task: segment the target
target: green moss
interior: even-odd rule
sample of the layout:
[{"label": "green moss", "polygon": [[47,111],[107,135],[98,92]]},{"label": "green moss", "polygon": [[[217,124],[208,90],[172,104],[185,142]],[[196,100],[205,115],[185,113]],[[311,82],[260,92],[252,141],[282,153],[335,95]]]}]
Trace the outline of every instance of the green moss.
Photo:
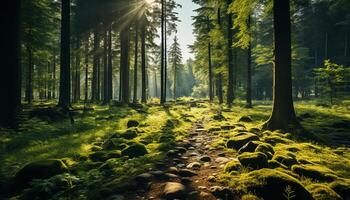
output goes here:
[{"label": "green moss", "polygon": [[139,144],[137,143],[132,145],[128,147],[126,147],[123,151],[122,149],[121,155],[123,156],[127,156],[131,158],[143,156],[147,154],[148,152],[146,148],[143,144]]},{"label": "green moss", "polygon": [[350,197],[350,181],[346,182],[347,181],[336,180],[338,181],[335,181],[329,184],[329,187],[332,189],[344,199],[344,200]]},{"label": "green moss", "polygon": [[264,143],[260,144],[255,150],[256,152],[260,152],[265,154],[268,158],[268,159],[272,159],[273,156],[275,152],[273,147],[270,144]]},{"label": "green moss", "polygon": [[319,184],[314,184],[306,186],[306,189],[311,193],[314,198],[314,199],[321,200],[331,200],[329,199],[336,200],[342,200],[343,198],[333,190],[329,187],[327,185]]},{"label": "green moss", "polygon": [[264,168],[268,166],[268,163],[267,158],[265,154],[259,152],[255,152],[251,153],[249,151],[238,156],[238,158],[241,164],[245,167],[253,169],[259,169]]},{"label": "green moss", "polygon": [[273,136],[268,136],[263,139],[263,141],[272,145],[275,145],[280,143],[283,144],[288,144],[293,143],[293,141],[282,137],[275,135],[271,135]]},{"label": "green moss", "polygon": [[288,167],[282,164],[275,160],[269,160],[268,163],[268,168],[273,169],[281,167],[281,168],[288,169]]},{"label": "green moss", "polygon": [[274,160],[288,167],[291,167],[293,165],[298,164],[297,159],[296,161],[295,155],[283,152],[279,152],[273,157],[273,161]]},{"label": "green moss", "polygon": [[233,171],[238,171],[242,166],[239,161],[235,160],[229,162],[225,165],[224,170],[224,171],[229,173]]},{"label": "green moss", "polygon": [[243,146],[249,142],[254,141],[258,141],[259,139],[260,138],[256,135],[251,133],[240,133],[242,134],[238,134],[234,137],[228,140],[226,145],[228,149],[229,148],[230,148],[238,150]]},{"label": "green moss", "polygon": [[337,178],[334,174],[335,173],[331,170],[323,166],[309,165],[295,165],[292,167],[292,171],[295,173],[301,175],[299,176],[304,176],[315,180],[322,181],[332,181]]},{"label": "green moss", "polygon": [[243,195],[241,198],[241,200],[260,200],[262,199],[257,197],[257,196],[250,194],[245,194],[247,195]]}]

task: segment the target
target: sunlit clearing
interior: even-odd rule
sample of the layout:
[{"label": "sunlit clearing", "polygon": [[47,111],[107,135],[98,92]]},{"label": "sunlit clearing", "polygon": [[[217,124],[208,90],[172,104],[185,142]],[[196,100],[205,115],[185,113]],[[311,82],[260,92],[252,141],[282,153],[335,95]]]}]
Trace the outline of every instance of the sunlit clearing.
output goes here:
[{"label": "sunlit clearing", "polygon": [[155,0],[146,0],[144,1],[148,4],[150,4],[154,3]]}]

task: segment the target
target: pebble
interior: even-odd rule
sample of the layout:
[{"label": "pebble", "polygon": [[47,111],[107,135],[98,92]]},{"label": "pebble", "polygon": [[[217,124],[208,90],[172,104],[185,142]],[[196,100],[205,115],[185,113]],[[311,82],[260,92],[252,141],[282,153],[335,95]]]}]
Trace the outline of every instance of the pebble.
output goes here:
[{"label": "pebble", "polygon": [[201,163],[197,162],[193,162],[189,164],[188,164],[186,168],[191,169],[197,170],[200,169],[201,165]]},{"label": "pebble", "polygon": [[185,197],[186,195],[186,188],[183,184],[175,182],[168,182],[167,184],[166,182],[163,193],[167,200],[168,199],[173,199],[180,198],[180,199]]},{"label": "pebble", "polygon": [[208,156],[203,156],[199,158],[200,161],[205,162],[210,162],[211,160],[212,159]]}]

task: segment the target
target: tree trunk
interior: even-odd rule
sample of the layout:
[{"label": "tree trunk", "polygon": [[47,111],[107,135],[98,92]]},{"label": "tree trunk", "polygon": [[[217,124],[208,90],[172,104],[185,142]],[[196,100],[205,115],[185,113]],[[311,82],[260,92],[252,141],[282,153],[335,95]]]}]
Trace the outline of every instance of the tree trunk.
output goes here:
[{"label": "tree trunk", "polygon": [[213,85],[213,81],[212,64],[212,57],[211,52],[212,50],[210,36],[209,36],[211,28],[210,25],[210,19],[211,18],[207,17],[207,31],[209,41],[208,44],[208,69],[209,87],[208,85],[209,93],[209,98],[210,102],[213,102],[214,96]]},{"label": "tree trunk", "polygon": [[51,89],[52,81],[52,66],[50,62],[51,61],[48,61],[47,72],[47,78],[48,76],[47,83],[47,99],[50,100],[52,99],[52,93]]},{"label": "tree trunk", "polygon": [[127,27],[123,28],[120,33],[120,47],[121,51],[120,52],[120,60],[121,80],[121,102],[124,104],[128,104],[130,98],[129,89],[129,44],[130,40],[129,36],[130,32],[128,25]]},{"label": "tree trunk", "polygon": [[146,79],[147,75],[146,66],[146,25],[144,20],[143,22],[141,32],[141,62],[142,80],[142,95],[141,100],[142,98],[142,103],[146,103],[147,102],[146,89]]},{"label": "tree trunk", "polygon": [[53,73],[52,77],[53,75],[52,84],[52,98],[55,99],[56,99],[56,57],[54,54],[53,59],[53,68],[52,75]]},{"label": "tree trunk", "polygon": [[33,74],[34,70],[33,57],[33,53],[32,49],[31,44],[28,44],[27,47],[28,62],[27,79],[25,95],[25,100],[26,100],[28,104],[32,104],[33,96]]},{"label": "tree trunk", "polygon": [[80,74],[81,66],[80,68],[81,60],[81,53],[80,49],[81,45],[80,36],[77,36],[76,47],[76,57],[75,62],[76,60],[75,67],[75,74],[73,84],[73,102],[76,103],[80,100]]},{"label": "tree trunk", "polygon": [[113,68],[112,55],[113,57],[112,50],[112,25],[109,26],[108,37],[108,102],[110,102],[112,100],[113,96]]},{"label": "tree trunk", "polygon": [[0,126],[9,127],[15,127],[17,124],[17,115],[20,110],[21,104],[21,78],[20,55],[20,39],[19,35],[20,29],[20,8],[21,0],[4,1],[3,3],[4,8],[1,14],[1,22],[2,26],[7,28],[3,28],[2,32],[3,36],[1,42],[2,48],[6,50],[0,54],[1,58],[2,66],[2,71],[0,74],[0,85],[3,96],[2,95],[0,106]]},{"label": "tree trunk", "polygon": [[223,81],[223,77],[222,73],[219,73],[217,77],[217,93],[219,101],[219,104],[222,104],[223,102],[223,83],[222,85]]},{"label": "tree trunk", "polygon": [[85,42],[85,86],[84,90],[85,88],[84,94],[85,92],[85,100],[84,98],[85,104],[86,104],[88,100],[88,89],[89,85],[88,84],[88,72],[89,74],[88,66],[89,50],[89,35],[88,35]]},{"label": "tree trunk", "polygon": [[137,101],[137,91],[138,87],[137,83],[138,77],[138,38],[139,36],[138,23],[136,20],[135,25],[135,36],[134,40],[135,44],[134,49],[134,81],[133,86],[134,84],[133,97],[133,103],[136,103]]},{"label": "tree trunk", "polygon": [[102,89],[103,95],[103,104],[105,105],[109,103],[108,98],[108,62],[108,37],[107,26],[106,24],[102,25],[104,26],[103,47],[103,91]]},{"label": "tree trunk", "polygon": [[164,69],[165,65],[164,67],[165,62],[164,59],[165,53],[164,44],[165,40],[164,42],[165,34],[164,36],[165,30],[164,31],[165,18],[164,20],[165,14],[165,0],[161,0],[161,73],[160,78],[161,76],[161,81],[160,85],[161,85],[160,103],[163,104],[165,103],[164,94],[164,82],[165,82]]},{"label": "tree trunk", "polygon": [[274,0],[274,6],[273,10],[274,14],[274,31],[275,45],[274,51],[275,59],[274,63],[273,94],[273,107],[272,114],[269,120],[264,124],[264,128],[270,130],[275,130],[279,129],[283,130],[287,130],[291,128],[296,128],[300,126],[299,122],[297,120],[293,104],[292,91],[292,81],[291,58],[291,32],[290,9],[290,1],[288,0],[282,1],[278,0]]},{"label": "tree trunk", "polygon": [[[251,60],[252,52],[251,37],[248,45],[247,56],[247,89],[246,104],[246,108],[252,108],[252,75]],[[251,16],[249,16],[248,19],[248,27],[250,30],[251,24]]]},{"label": "tree trunk", "polygon": [[99,45],[100,41],[99,37],[98,30],[95,30],[94,33],[94,39],[93,56],[93,69],[92,76],[91,93],[91,99],[94,103],[95,102],[98,100],[98,86],[99,88],[98,81],[98,67],[99,61],[97,53],[98,53]]},{"label": "tree trunk", "polygon": [[[227,104],[230,108],[232,106],[234,99],[234,74],[233,55],[233,33],[232,29],[233,27],[232,14],[227,14],[227,32],[228,44],[227,42],[228,48],[227,56],[228,60],[228,76],[227,95]],[[228,0],[227,2],[229,5],[232,1],[233,0]]]},{"label": "tree trunk", "polygon": [[177,76],[177,71],[176,67],[177,63],[175,61],[174,63],[174,67],[173,65],[174,73],[174,81],[173,85],[174,83],[173,90],[173,98],[175,102],[176,100],[176,86],[177,80],[176,82]]},{"label": "tree trunk", "polygon": [[65,110],[69,110],[68,109],[70,105],[70,95],[71,91],[70,86],[70,0],[62,0],[62,6],[61,13],[62,17],[61,24],[61,53],[60,58],[61,62],[60,81],[60,92],[59,101],[58,105]]}]

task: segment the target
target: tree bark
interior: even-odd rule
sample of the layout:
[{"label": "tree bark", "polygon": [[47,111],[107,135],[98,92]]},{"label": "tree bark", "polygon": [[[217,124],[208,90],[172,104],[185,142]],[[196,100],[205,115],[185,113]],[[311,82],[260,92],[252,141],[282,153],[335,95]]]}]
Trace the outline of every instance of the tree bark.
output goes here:
[{"label": "tree bark", "polygon": [[73,79],[73,102],[76,103],[80,100],[80,74],[81,66],[80,68],[81,62],[81,53],[80,49],[81,45],[80,36],[77,36],[76,47],[76,55],[75,63],[75,71],[74,75],[75,75]]},{"label": "tree bark", "polygon": [[210,20],[208,16],[207,18],[207,22],[208,36],[209,40],[208,45],[208,69],[209,87],[208,86],[209,92],[209,98],[210,102],[213,102],[214,96],[213,85],[213,81],[212,64],[212,59],[211,50],[212,52],[211,42],[209,34],[211,29],[210,26]]},{"label": "tree bark", "polygon": [[0,106],[0,126],[9,127],[15,127],[17,124],[17,114],[19,113],[21,105],[21,78],[20,55],[20,39],[19,34],[20,30],[20,10],[21,0],[4,1],[3,3],[4,8],[1,14],[1,23],[4,27],[2,31],[3,36],[1,40],[2,48],[6,50],[0,54],[1,58],[2,66],[2,73],[0,73],[0,85],[3,96],[2,95]]},{"label": "tree bark", "polygon": [[112,51],[112,25],[109,26],[108,35],[108,102],[110,102],[113,98],[113,64],[112,60],[113,56]]},{"label": "tree bark", "polygon": [[129,44],[130,40],[129,36],[130,32],[128,25],[127,27],[123,28],[120,33],[120,46],[121,50],[120,53],[121,81],[121,101],[124,105],[129,103],[130,96],[129,91],[129,48],[130,48]]},{"label": "tree bark", "polygon": [[146,103],[147,102],[146,89],[146,79],[147,75],[146,66],[146,28],[145,19],[142,24],[141,35],[141,54],[142,54],[141,58],[141,62],[142,78],[142,93],[141,100],[142,98],[142,103]]},{"label": "tree bark", "polygon": [[[246,108],[252,108],[252,74],[251,61],[252,51],[251,38],[251,34],[250,36],[250,40],[248,45],[247,56],[247,89],[246,104]],[[247,25],[248,23],[248,27],[250,30],[251,24],[251,15],[250,17],[249,15]]]},{"label": "tree bark", "polygon": [[290,9],[290,1],[288,0],[282,1],[278,0],[274,0],[274,6],[273,10],[274,14],[274,35],[275,41],[274,56],[275,54],[273,81],[273,107],[272,114],[269,120],[264,124],[263,128],[270,130],[287,130],[291,128],[296,128],[301,127],[296,117],[294,108],[293,104],[292,91],[292,81],[291,58],[291,32]]},{"label": "tree bark", "polygon": [[[233,25],[232,14],[227,14],[227,34],[228,44],[227,42],[228,48],[227,56],[228,60],[228,76],[227,95],[227,104],[230,108],[232,106],[234,99],[234,74],[233,55],[233,30],[232,32]],[[227,1],[228,5],[233,1],[231,0],[229,0]]]},{"label": "tree bark", "polygon": [[68,109],[70,105],[70,95],[71,91],[70,84],[70,0],[62,0],[62,4],[61,13],[62,17],[61,24],[61,53],[60,58],[61,62],[60,81],[60,94],[59,101],[58,105],[62,108],[66,110],[68,110]]},{"label": "tree bark", "polygon": [[165,103],[164,95],[165,97],[164,90],[164,79],[165,81],[164,70],[165,72],[164,68],[165,60],[164,62],[165,53],[164,44],[165,40],[164,39],[165,34],[164,36],[165,31],[164,28],[165,21],[164,16],[165,18],[165,13],[164,9],[165,5],[164,2],[166,0],[161,0],[161,73],[160,78],[161,76],[161,82],[160,84],[161,88],[160,103],[163,104]]},{"label": "tree bark", "polygon": [[85,86],[84,90],[85,88],[84,94],[85,92],[85,100],[84,98],[85,104],[87,104],[88,100],[88,88],[89,86],[88,81],[88,77],[89,69],[88,71],[89,51],[89,35],[88,35],[85,42]]},{"label": "tree bark", "polygon": [[92,76],[91,93],[91,99],[94,103],[95,102],[98,100],[98,86],[99,88],[98,81],[98,70],[99,70],[98,66],[99,62],[98,55],[99,44],[100,42],[98,30],[95,30],[94,33],[94,39],[93,56],[93,69]]},{"label": "tree bark", "polygon": [[108,35],[107,26],[108,25],[104,24],[103,43],[103,91],[103,104],[105,105],[109,103],[108,98],[109,98],[108,91],[109,91],[108,86],[108,51]]},{"label": "tree bark", "polygon": [[134,84],[133,97],[133,103],[136,103],[137,101],[137,95],[138,87],[137,83],[138,77],[138,49],[139,29],[138,23],[136,20],[135,25],[135,33],[134,44],[135,42],[134,51],[134,81],[133,86]]},{"label": "tree bark", "polygon": [[33,74],[34,70],[33,57],[33,53],[32,49],[31,44],[27,44],[27,48],[28,62],[27,79],[25,95],[25,100],[26,100],[28,104],[32,104],[33,96]]}]

